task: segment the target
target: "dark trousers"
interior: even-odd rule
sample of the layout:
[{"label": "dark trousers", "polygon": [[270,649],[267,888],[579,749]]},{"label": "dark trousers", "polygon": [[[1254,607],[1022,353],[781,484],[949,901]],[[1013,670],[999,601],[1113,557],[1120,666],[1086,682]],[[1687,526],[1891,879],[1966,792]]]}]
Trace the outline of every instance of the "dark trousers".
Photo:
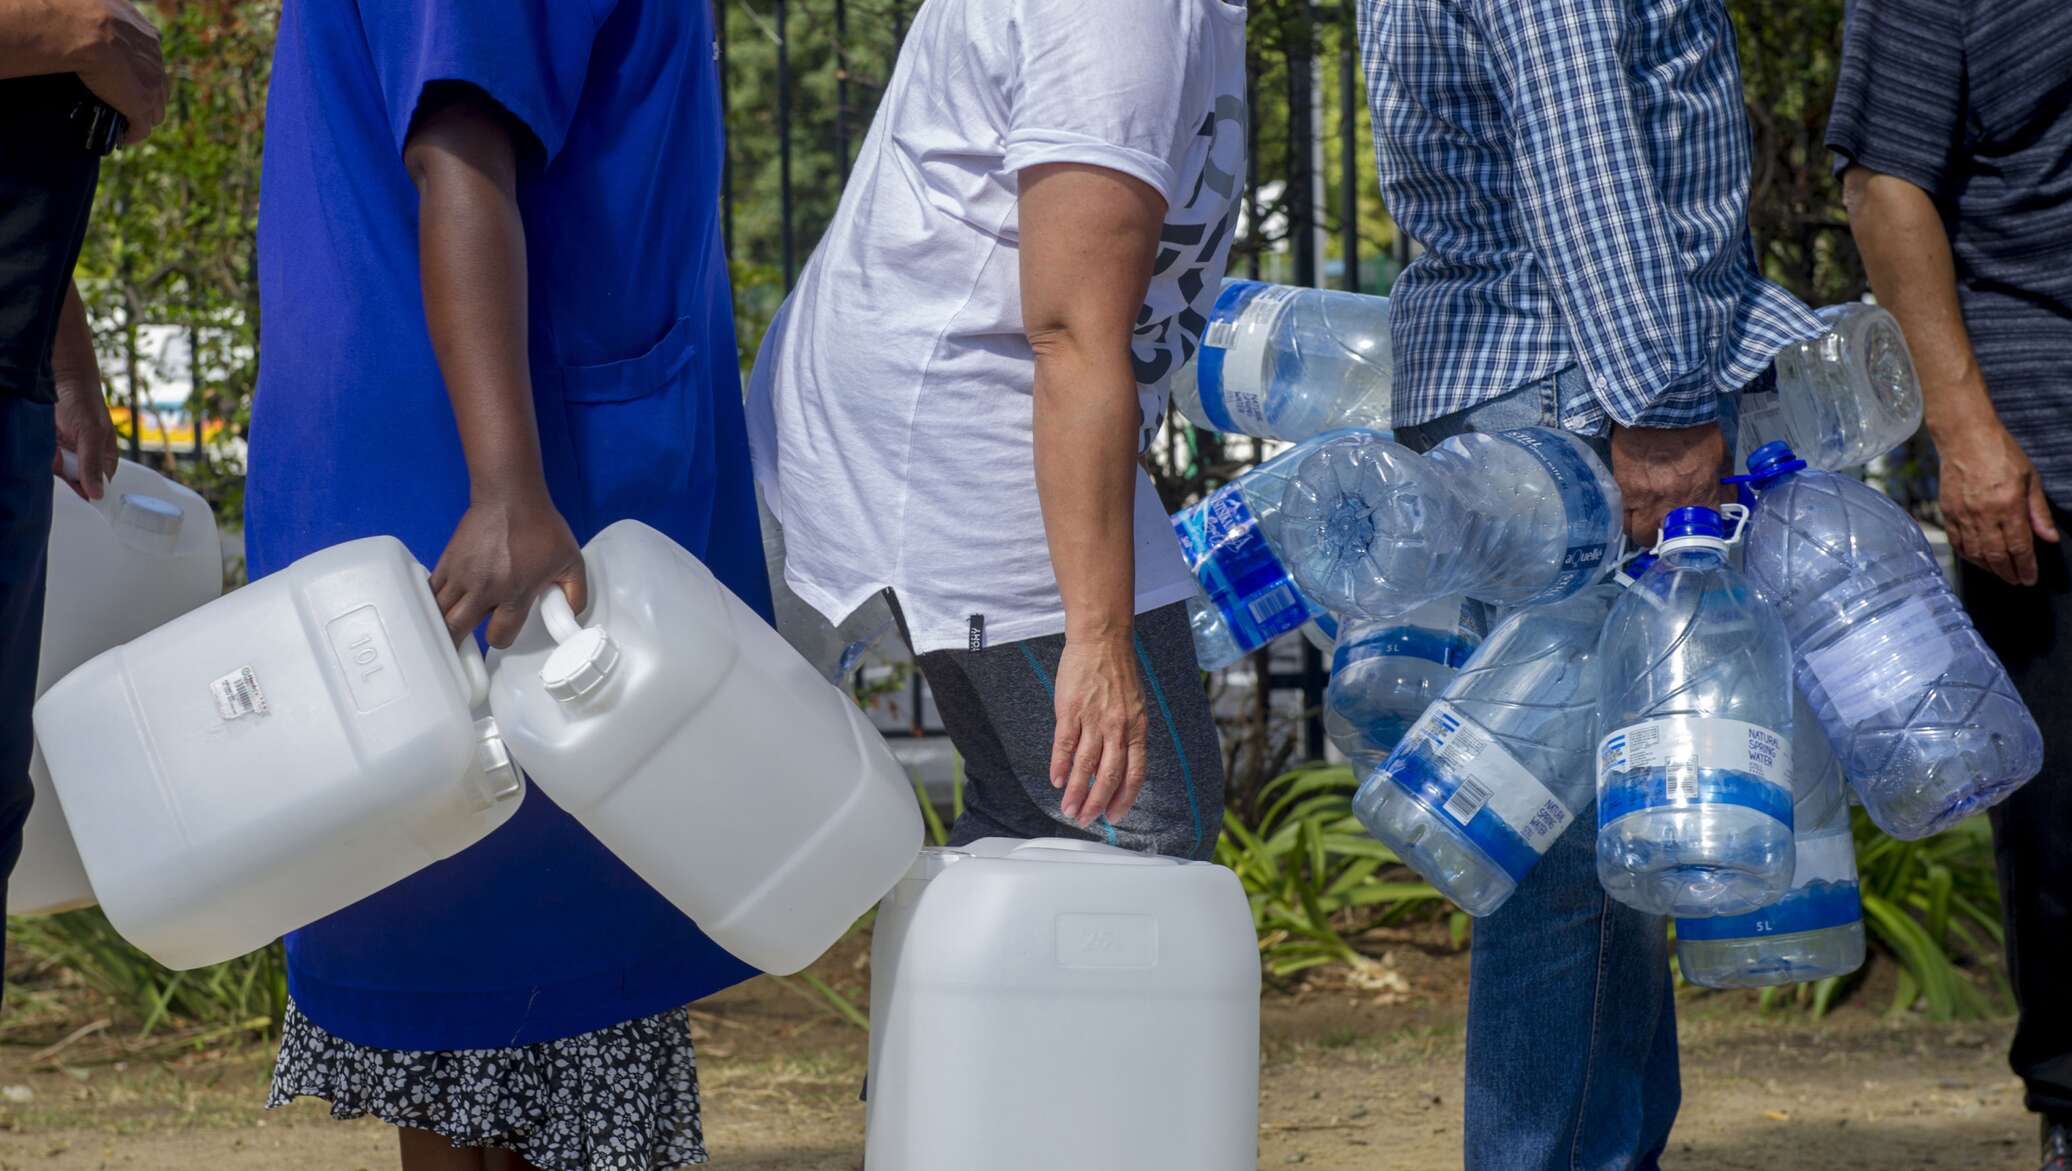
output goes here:
[{"label": "dark trousers", "polygon": [[[2038,543],[2040,579],[2036,587],[2011,586],[1977,567],[1964,566],[1963,589],[1966,604],[1984,638],[2000,657],[2042,731],[2045,753],[2042,773],[1992,811],[2010,971],[2020,1013],[2009,1062],[2025,1083],[2030,1110],[2072,1121],[2072,953],[2072,558],[2064,547]],[[2072,541],[2072,513],[2055,510],[2057,527]]]},{"label": "dark trousers", "polygon": [[51,406],[0,393],[0,905],[5,905],[6,881],[20,854],[22,829],[33,797],[29,771],[33,742],[31,719],[37,677],[45,583],[45,559],[52,512],[54,436]]}]

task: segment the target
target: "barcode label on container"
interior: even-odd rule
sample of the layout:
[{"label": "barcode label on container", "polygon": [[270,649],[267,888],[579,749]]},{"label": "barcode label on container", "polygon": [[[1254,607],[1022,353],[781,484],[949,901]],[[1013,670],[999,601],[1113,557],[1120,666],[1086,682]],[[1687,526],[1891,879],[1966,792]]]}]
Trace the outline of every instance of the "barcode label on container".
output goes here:
[{"label": "barcode label on container", "polygon": [[1254,621],[1263,624],[1297,604],[1297,599],[1291,587],[1281,584],[1248,603],[1249,610]]},{"label": "barcode label on container", "polygon": [[1484,783],[1474,778],[1466,778],[1444,805],[1444,812],[1460,824],[1466,825],[1488,804],[1492,790]]},{"label": "barcode label on container", "polygon": [[251,667],[246,665],[213,681],[211,687],[215,705],[221,717],[227,721],[251,715],[266,715],[269,709],[263,692]]}]

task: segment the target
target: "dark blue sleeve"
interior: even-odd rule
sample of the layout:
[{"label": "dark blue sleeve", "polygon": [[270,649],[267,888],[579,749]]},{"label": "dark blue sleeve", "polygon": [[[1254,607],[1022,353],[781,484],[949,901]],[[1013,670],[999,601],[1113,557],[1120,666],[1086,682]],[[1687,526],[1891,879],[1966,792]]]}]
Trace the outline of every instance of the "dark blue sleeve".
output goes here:
[{"label": "dark blue sleeve", "polygon": [[1966,141],[1968,3],[1964,0],[1850,0],[1845,21],[1844,48],[1825,141],[1839,171],[1853,164],[1903,179],[1943,202]]},{"label": "dark blue sleeve", "polygon": [[552,160],[563,146],[589,67],[590,52],[599,26],[614,0],[359,0],[362,22],[398,152],[402,150],[426,87],[450,81],[474,86],[493,99],[529,130],[543,151],[542,164]]}]

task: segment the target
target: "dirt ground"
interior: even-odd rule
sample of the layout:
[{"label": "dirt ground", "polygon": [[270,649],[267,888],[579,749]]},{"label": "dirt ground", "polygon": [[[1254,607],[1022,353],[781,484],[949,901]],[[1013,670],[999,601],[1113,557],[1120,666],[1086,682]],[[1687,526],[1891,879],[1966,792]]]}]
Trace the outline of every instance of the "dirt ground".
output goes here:
[{"label": "dirt ground", "polygon": [[[1666,1163],[1673,1171],[1834,1171],[1950,1168],[1968,1171],[2032,1171],[2035,1130],[2004,1063],[2007,1023],[1943,1025],[1885,1012],[1892,985],[1875,970],[1865,988],[1820,1022],[1795,1008],[1757,1012],[1751,995],[1686,992],[1681,1000],[1685,1103]],[[374,1171],[396,1167],[392,1133],[372,1122],[334,1123],[319,1102],[270,1113],[260,1109],[271,1054],[253,1043],[214,1047],[205,1039],[172,1049],[137,1050],[118,1027],[107,1027],[51,1051],[93,1013],[55,1013],[51,996],[30,989],[0,1022],[0,1171],[250,1171],[313,1168]],[[1390,976],[1363,990],[1327,985],[1269,995],[1264,1006],[1261,1168],[1439,1171],[1460,1167],[1459,1124],[1465,958],[1434,940],[1408,937],[1383,960]],[[838,1018],[810,988],[765,978],[715,997],[695,1009],[707,1137],[715,1167],[754,1171],[855,1171],[862,1166],[864,1032]],[[815,974],[864,1004],[866,976],[852,948],[821,962]]]}]

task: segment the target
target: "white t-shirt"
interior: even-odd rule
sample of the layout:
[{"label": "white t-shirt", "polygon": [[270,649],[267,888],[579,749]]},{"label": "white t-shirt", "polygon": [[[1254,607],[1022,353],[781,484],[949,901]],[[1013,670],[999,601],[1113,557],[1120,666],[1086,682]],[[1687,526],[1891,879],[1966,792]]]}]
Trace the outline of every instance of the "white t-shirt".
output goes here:
[{"label": "white t-shirt", "polygon": [[[750,430],[759,482],[786,531],[787,579],[802,598],[836,622],[884,586],[896,589],[918,652],[1011,641],[1061,632],[1065,622],[1035,486],[1032,433],[1034,359],[1023,329],[1019,284],[1017,173],[1028,166],[1069,161],[1117,170],[1155,187],[1169,205],[1161,246],[1132,349],[1141,402],[1140,451],[1157,435],[1171,372],[1192,357],[1224,272],[1245,168],[1244,7],[1226,0],[926,0],[918,14],[833,220],[763,344],[750,390]],[[1189,597],[1196,588],[1148,475],[1140,470],[1136,496],[1136,605],[1138,613]]]}]

